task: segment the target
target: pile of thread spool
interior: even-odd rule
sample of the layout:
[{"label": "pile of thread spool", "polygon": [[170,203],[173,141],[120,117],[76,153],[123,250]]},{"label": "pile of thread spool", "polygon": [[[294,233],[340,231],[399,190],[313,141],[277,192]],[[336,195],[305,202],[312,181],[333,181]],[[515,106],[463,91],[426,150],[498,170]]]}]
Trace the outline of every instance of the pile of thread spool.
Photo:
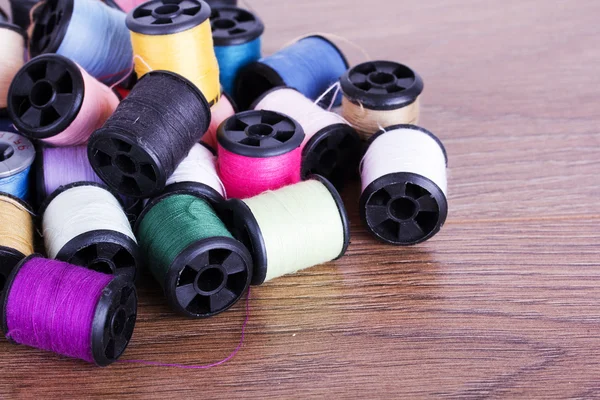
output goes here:
[{"label": "pile of thread spool", "polygon": [[359,212],[367,229],[382,242],[399,245],[417,244],[434,236],[444,224],[448,210],[445,147],[434,134],[418,126],[423,79],[410,67],[391,61],[368,61],[351,67],[334,36],[312,35],[299,38],[272,54],[264,55],[261,46],[265,27],[257,13],[237,6],[236,0],[47,0],[43,2],[11,0],[12,15],[0,13],[0,187],[0,325],[8,340],[104,366],[118,360],[132,338],[137,312],[136,278],[144,265],[163,290],[160,295],[172,310],[187,318],[207,318],[226,311],[242,298],[250,287],[343,257],[351,240],[347,211],[338,190],[356,188],[358,178],[362,183]]}]

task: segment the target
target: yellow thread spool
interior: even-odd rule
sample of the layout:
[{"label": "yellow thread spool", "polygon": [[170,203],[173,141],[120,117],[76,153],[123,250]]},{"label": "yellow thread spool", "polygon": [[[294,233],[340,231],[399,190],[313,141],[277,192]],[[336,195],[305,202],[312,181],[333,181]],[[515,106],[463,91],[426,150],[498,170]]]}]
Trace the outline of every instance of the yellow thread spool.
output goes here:
[{"label": "yellow thread spool", "polygon": [[0,291],[2,291],[5,282],[13,267],[22,259],[26,256],[33,254],[34,248],[34,225],[33,220],[29,206],[21,200],[8,194],[0,193]]},{"label": "yellow thread spool", "polygon": [[135,71],[138,78],[153,70],[164,70],[174,72],[186,78],[196,85],[206,98],[211,106],[219,100],[220,94],[219,71],[217,59],[215,55],[211,28],[209,17],[212,11],[206,2],[199,0],[187,0],[183,6],[168,0],[153,0],[140,5],[127,15],[127,25],[130,31],[134,55]]}]

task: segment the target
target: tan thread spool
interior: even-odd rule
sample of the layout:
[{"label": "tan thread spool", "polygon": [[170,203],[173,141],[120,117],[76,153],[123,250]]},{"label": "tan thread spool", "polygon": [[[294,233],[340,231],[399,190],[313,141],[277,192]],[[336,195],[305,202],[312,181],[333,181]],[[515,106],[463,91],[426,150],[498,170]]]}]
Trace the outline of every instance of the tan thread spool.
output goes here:
[{"label": "tan thread spool", "polygon": [[0,246],[16,250],[26,256],[32,254],[34,250],[34,226],[31,212],[25,204],[12,196],[5,194],[0,194]]},{"label": "tan thread spool", "polygon": [[343,93],[342,106],[342,115],[350,124],[356,128],[362,139],[366,140],[372,135],[383,127],[401,124],[415,124],[419,121],[420,105],[419,97],[423,89],[423,82],[420,76],[407,66],[392,61],[373,61],[357,65],[344,74],[341,79],[341,88]]},{"label": "tan thread spool", "polygon": [[4,23],[0,23],[0,42],[3,48],[2,53],[2,57],[0,57],[0,108],[7,108],[7,98],[10,85],[15,75],[24,64],[25,38],[25,31],[14,25]]}]

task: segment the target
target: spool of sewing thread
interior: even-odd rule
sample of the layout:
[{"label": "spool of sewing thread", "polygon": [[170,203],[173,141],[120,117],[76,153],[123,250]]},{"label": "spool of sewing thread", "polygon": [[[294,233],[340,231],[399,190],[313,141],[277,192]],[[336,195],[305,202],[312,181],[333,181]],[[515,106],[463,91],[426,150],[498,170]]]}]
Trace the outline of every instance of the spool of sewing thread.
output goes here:
[{"label": "spool of sewing thread", "polygon": [[398,245],[411,245],[427,240],[437,233],[445,222],[448,210],[446,169],[447,161],[446,151],[441,141],[429,131],[413,125],[398,125],[388,127],[372,136],[361,164],[362,194],[360,200],[360,215],[372,235],[385,242]]},{"label": "spool of sewing thread", "polygon": [[2,49],[2,57],[0,57],[0,112],[6,111],[7,103],[7,98],[10,85],[14,77],[17,73],[24,63],[23,55],[26,43],[26,33],[16,25],[0,22],[0,41]]},{"label": "spool of sewing thread", "polygon": [[57,259],[104,273],[122,275],[131,280],[135,278],[139,258],[137,242],[130,224],[118,199],[101,185],[89,182],[80,182],[61,187],[49,196],[41,208],[43,232],[46,252],[49,258]]},{"label": "spool of sewing thread", "polygon": [[188,0],[181,2],[174,2],[170,0],[152,0],[140,5],[127,15],[127,26],[130,30],[134,53],[135,70],[139,78],[151,70],[165,70],[175,72],[185,77],[198,87],[212,106],[219,100],[220,93],[219,74],[219,68],[214,50],[209,17],[211,13],[210,7],[204,2],[200,0]]},{"label": "spool of sewing thread", "polygon": [[123,277],[104,274],[59,261],[46,259],[38,255],[33,255],[26,258],[17,265],[9,277],[2,300],[0,311],[3,333],[11,342],[53,352],[65,356],[80,359],[101,366],[106,366],[116,361],[126,349],[134,329],[137,312],[137,297],[134,285]]},{"label": "spool of sewing thread", "polygon": [[0,192],[7,193],[22,199],[27,199],[29,191],[29,179],[31,166],[35,158],[35,149],[31,142],[24,137],[12,132],[4,132],[0,131]]},{"label": "spool of sewing thread", "polygon": [[246,111],[237,114],[223,122],[219,128],[217,136],[218,140],[218,153],[219,173],[229,198],[246,198],[254,196],[267,190],[273,190],[300,181],[301,145],[305,136],[301,126],[294,120],[286,115],[270,111]]},{"label": "spool of sewing thread", "polygon": [[12,17],[13,22],[23,29],[28,29],[31,23],[30,18],[30,13],[31,9],[39,0],[10,0],[11,9]]},{"label": "spool of sewing thread", "polygon": [[217,132],[218,128],[223,121],[237,113],[237,106],[230,96],[226,93],[222,91],[222,95],[217,103],[211,107],[211,122],[208,130],[202,138],[202,141],[215,149],[217,148]]},{"label": "spool of sewing thread", "polygon": [[264,31],[264,26],[261,20],[253,13],[238,7],[226,6],[214,7],[210,18],[215,52],[218,61],[220,81],[226,93],[234,93],[234,82],[240,70],[247,65],[260,59],[261,55],[261,36]]},{"label": "spool of sewing thread", "polygon": [[33,30],[31,34],[30,49],[31,58],[46,53],[56,53],[71,59],[87,71],[90,75],[107,84],[111,84],[120,81],[130,74],[133,55],[129,33],[124,23],[126,15],[120,11],[109,7],[101,1],[93,0],[46,0],[35,12]]},{"label": "spool of sewing thread", "polygon": [[325,177],[339,189],[349,178],[358,176],[357,169],[362,151],[362,143],[357,133],[345,120],[335,113],[326,111],[294,89],[286,87],[278,87],[269,91],[259,98],[251,108],[258,110],[271,110],[287,115],[295,119],[302,127],[306,136],[302,145],[302,177],[317,174]]},{"label": "spool of sewing thread", "polygon": [[55,146],[72,146],[84,144],[95,129],[99,128],[114,111],[119,103],[118,97],[107,87],[92,77],[73,62],[62,56],[54,54],[47,54],[35,58],[23,66],[16,75],[9,89],[8,102],[8,112],[16,128],[23,134],[32,139],[36,139]]},{"label": "spool of sewing thread", "polygon": [[137,198],[146,198],[157,194],[164,189],[167,180],[179,164],[207,130],[210,123],[210,108],[203,94],[188,80],[174,73],[165,71],[155,71],[147,74],[140,79],[127,98],[123,100],[114,113],[101,128],[91,136],[88,146],[88,155],[93,169],[104,182],[121,194]]},{"label": "spool of sewing thread", "polygon": [[342,115],[361,135],[366,140],[382,127],[400,124],[417,124],[419,117],[419,98],[424,86],[422,79],[416,72],[404,65],[389,61],[374,61],[357,65],[345,73],[340,80],[343,94],[342,107]]},{"label": "spool of sewing thread", "polygon": [[225,188],[218,175],[217,168],[217,158],[214,149],[208,147],[207,145],[198,143],[193,146],[189,153],[179,165],[172,175],[167,179],[166,189],[170,192],[182,190],[187,193],[198,193],[207,198],[213,203],[219,203],[223,201],[225,196]]},{"label": "spool of sewing thread", "polygon": [[31,209],[27,203],[15,197],[5,193],[0,193],[0,235],[0,296],[5,287],[8,277],[15,265],[27,256],[33,253],[34,247],[34,226]]},{"label": "spool of sewing thread", "polygon": [[190,191],[168,188],[164,194],[152,200],[145,208],[137,222],[135,230],[148,265],[153,275],[162,286],[169,303],[172,308],[183,315],[195,318],[209,317],[224,311],[237,302],[249,286],[252,272],[252,257],[246,248],[234,238],[217,215],[210,200],[211,192],[204,195],[196,188]]},{"label": "spool of sewing thread", "polygon": [[259,285],[266,281],[339,258],[345,253],[350,240],[349,221],[342,200],[333,185],[324,178],[314,174],[309,180],[285,187],[275,191],[269,191],[245,200],[231,199],[224,204],[222,213],[223,219],[235,237],[248,247],[253,254],[254,266],[252,285]]},{"label": "spool of sewing thread", "polygon": [[286,86],[293,87],[313,101],[317,99],[333,84],[338,81],[341,75],[347,70],[349,66],[342,52],[332,42],[321,36],[309,36],[298,41],[293,44],[242,69],[238,74],[235,85],[234,98],[241,109],[248,109],[253,102],[264,93],[277,86]]}]

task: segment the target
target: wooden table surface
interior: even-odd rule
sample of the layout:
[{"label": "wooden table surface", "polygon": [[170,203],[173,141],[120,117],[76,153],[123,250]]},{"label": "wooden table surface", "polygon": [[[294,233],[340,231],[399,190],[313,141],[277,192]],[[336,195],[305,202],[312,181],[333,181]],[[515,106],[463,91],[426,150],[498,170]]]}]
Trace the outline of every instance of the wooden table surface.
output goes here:
[{"label": "wooden table surface", "polygon": [[[449,153],[449,218],[440,233],[428,242],[412,247],[392,247],[375,242],[360,224],[357,208],[358,186],[351,187],[343,194],[352,220],[352,242],[346,258],[277,280],[252,290],[250,319],[243,348],[231,362],[209,370],[186,370],[119,363],[102,369],[0,340],[0,398],[98,396],[137,398],[327,398],[516,397],[600,397],[600,86],[600,3],[596,0],[563,1],[523,0],[490,1],[469,0],[413,2],[394,0],[349,1],[335,0],[250,0],[266,24],[264,51],[270,53],[301,34],[327,31],[347,38],[367,50],[372,59],[393,59],[414,67],[425,79],[421,124],[442,138]],[[237,346],[244,315],[243,301],[232,310],[209,320],[191,321],[174,316],[164,303],[157,285],[147,279],[140,288],[139,321],[131,343],[122,360],[140,359],[201,365],[223,359]],[[353,63],[361,62],[364,56],[351,46],[341,44]]]}]

